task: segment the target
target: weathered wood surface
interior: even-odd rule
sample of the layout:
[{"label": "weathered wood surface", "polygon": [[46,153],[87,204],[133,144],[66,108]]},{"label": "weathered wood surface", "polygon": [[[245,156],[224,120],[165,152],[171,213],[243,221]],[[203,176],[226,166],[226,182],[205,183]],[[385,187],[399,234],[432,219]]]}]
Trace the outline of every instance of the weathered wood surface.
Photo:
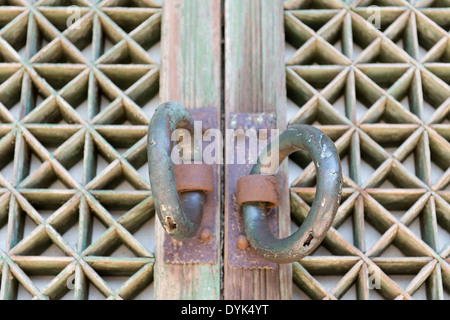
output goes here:
[{"label": "weathered wood surface", "polygon": [[[283,12],[283,1],[279,0],[274,1],[256,0],[247,1],[235,0],[226,0],[224,10],[225,24],[225,124],[227,128],[231,128],[230,119],[230,113],[265,113],[272,114],[276,117],[278,129],[285,129],[285,107],[286,99],[284,61]],[[236,268],[230,265],[228,259],[229,248],[227,241],[227,224],[229,216],[233,213],[225,203],[225,208],[224,295],[224,299],[290,299],[292,294],[291,265],[280,265],[278,269],[266,270]],[[288,235],[290,224],[289,206],[288,201],[289,197],[286,176],[286,163],[280,170],[280,189],[282,197],[279,209],[279,235],[284,237]],[[225,167],[225,200],[230,198],[228,186],[229,168]]]},{"label": "weathered wood surface", "polygon": [[[162,25],[162,48],[160,101],[174,100],[184,104],[188,109],[201,108],[216,108],[219,116],[221,104],[221,2],[217,0],[191,0],[187,1],[177,0],[169,0],[164,2]],[[218,244],[217,248],[219,258],[217,264],[198,264],[172,265],[164,263],[164,232],[158,220],[156,224],[156,232],[155,299],[221,299],[220,220],[220,204],[217,204],[216,229],[213,234]],[[221,190],[218,186],[217,190],[219,199]]]},{"label": "weathered wood surface", "polygon": [[[137,172],[146,162],[146,134],[151,115],[147,108],[159,87],[160,69],[152,47],[160,39],[161,9],[150,0],[60,1],[0,0],[0,149],[3,156],[0,160],[0,299],[59,299],[67,293],[78,299],[92,298],[92,285],[107,299],[131,299],[151,284],[155,257],[146,243],[150,235],[134,235],[153,215],[153,201],[145,170]],[[289,98],[300,107],[290,121],[316,125],[334,140],[348,169],[342,203],[334,224],[323,244],[329,252],[324,256],[311,255],[293,266],[293,280],[309,297],[317,299],[340,299],[356,284],[356,299],[371,299],[375,292],[368,287],[368,277],[375,271],[382,271],[380,295],[389,299],[409,299],[426,286],[428,299],[447,299],[450,288],[450,190],[450,134],[449,115],[450,79],[448,18],[450,10],[443,1],[381,1],[381,30],[368,23],[373,11],[367,9],[374,1],[313,0],[287,0],[285,4],[285,24],[287,40],[294,50],[287,60],[287,85]],[[283,33],[275,0],[198,1],[165,1],[165,10],[175,22],[166,23],[162,42],[170,44],[163,52],[162,94],[167,98],[182,101],[190,108],[207,107],[220,108],[221,93],[225,88],[220,88],[220,20],[226,7],[227,39],[227,107],[231,111],[259,112],[284,107],[283,78],[276,71],[274,56],[283,59]],[[156,288],[167,286],[167,298],[220,298],[220,266],[186,267],[175,270],[164,265],[156,275]],[[314,167],[305,156],[292,158],[304,169],[291,188],[291,215],[298,224],[302,222],[314,197]],[[271,293],[264,291],[275,278],[267,272],[249,272],[233,273],[234,288],[226,283],[227,292],[266,297]],[[71,2],[79,4],[82,16],[79,29],[65,29]],[[108,276],[132,276],[118,289],[114,291],[108,283]],[[327,289],[316,275],[342,277],[333,289]],[[33,276],[53,276],[46,288],[39,288]],[[110,257],[122,244],[130,249],[132,256]],[[401,286],[392,275],[414,275],[409,285]],[[64,233],[76,229],[77,239],[72,245]],[[91,234],[100,225],[106,228],[100,236]],[[70,293],[67,282],[73,276],[74,292]],[[379,233],[376,242],[367,241],[375,231]],[[47,249],[58,250],[60,256],[51,256]],[[353,238],[348,234],[350,220]],[[279,284],[271,286],[276,294]],[[344,99],[342,111],[338,101]]]},{"label": "weathered wood surface", "polygon": [[[352,285],[356,283],[356,298],[364,300],[371,299],[378,294],[387,299],[413,299],[416,292],[422,287],[428,299],[445,299],[445,291],[450,288],[448,259],[449,251],[448,238],[449,222],[448,187],[450,176],[450,145],[448,141],[448,119],[450,91],[447,54],[443,49],[449,40],[448,27],[441,19],[449,10],[441,3],[431,10],[429,2],[386,1],[380,10],[379,25],[372,19],[371,1],[351,1],[319,0],[312,2],[288,0],[285,5],[285,33],[292,52],[286,58],[288,96],[298,108],[289,122],[315,125],[328,134],[335,142],[345,169],[343,199],[332,228],[323,242],[323,247],[328,250],[333,264],[341,266],[332,270],[324,270],[322,263],[331,263],[327,257],[308,257],[294,265],[294,283],[313,299],[340,299]],[[294,222],[301,223],[308,213],[315,194],[315,167],[304,153],[292,159],[303,168],[302,174],[293,181],[291,191],[291,212]],[[333,290],[326,289],[314,276],[326,274],[344,276]],[[403,286],[390,274],[415,275],[408,286]],[[347,221],[352,223],[353,238],[347,241],[342,226]],[[368,282],[376,272],[381,286],[373,291]],[[369,240],[375,234],[374,229],[379,233],[378,240],[371,244]],[[400,250],[388,257],[386,251],[394,248]],[[351,266],[349,256],[359,258],[357,263]]]}]

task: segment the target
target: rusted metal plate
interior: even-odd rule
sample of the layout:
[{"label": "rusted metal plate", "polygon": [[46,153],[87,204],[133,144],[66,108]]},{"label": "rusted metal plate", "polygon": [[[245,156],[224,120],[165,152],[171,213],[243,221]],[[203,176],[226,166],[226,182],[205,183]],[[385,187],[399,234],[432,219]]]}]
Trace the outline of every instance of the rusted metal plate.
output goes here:
[{"label": "rusted metal plate", "polygon": [[[0,300],[47,299],[117,299],[150,298],[155,263],[153,244],[149,237],[152,231],[153,202],[145,168],[143,173],[139,172],[147,162],[145,137],[151,116],[149,111],[157,100],[160,70],[158,52],[161,26],[162,8],[151,1],[41,1],[0,1],[0,148],[2,155],[0,162],[0,262],[1,267]],[[107,284],[109,277],[127,277],[121,286],[114,287]],[[131,42],[134,49],[125,50]]]},{"label": "rusted metal plate", "polygon": [[[254,155],[246,142],[246,148],[238,148],[237,142],[233,143],[234,156],[233,163],[226,163],[229,169],[228,182],[229,193],[230,197],[227,202],[229,207],[229,212],[233,212],[228,216],[228,226],[227,230],[228,234],[228,258],[229,262],[233,267],[249,269],[278,269],[278,264],[265,260],[252,248],[250,244],[244,249],[238,248],[238,242],[242,242],[245,231],[242,207],[237,204],[236,197],[237,182],[240,177],[245,176],[249,174],[254,164],[250,161],[257,158],[258,154]],[[257,132],[261,129],[269,129],[268,136],[270,140],[270,129],[276,129],[276,121],[275,116],[271,113],[232,113],[230,116],[230,128],[236,130],[241,129],[245,131],[249,129],[253,129]],[[272,208],[267,212],[268,223],[272,232],[276,235],[278,234],[278,223],[277,208]],[[245,152],[245,163],[238,163],[241,155],[239,152]],[[231,148],[231,144],[227,144],[227,151]]]},{"label": "rusted metal plate", "polygon": [[[214,230],[216,230],[217,198],[217,192],[213,191],[205,195],[205,202],[202,221],[196,235],[191,239],[184,241],[178,241],[173,239],[166,233],[164,237],[164,262],[168,264],[215,264],[218,260],[218,253],[217,246],[219,241],[220,235],[214,234]],[[217,117],[217,112],[215,108],[203,108],[201,109],[193,109],[189,110],[195,121],[201,121],[203,130],[218,128]],[[217,181],[217,176],[218,164],[213,165],[214,171],[214,187],[220,186],[220,181]],[[212,142],[203,141],[203,150]]]},{"label": "rusted metal plate", "polygon": [[245,176],[238,180],[237,189],[237,194],[236,196],[238,205],[242,206],[245,202],[264,202],[267,207],[269,208],[278,206],[280,201],[280,194],[279,183],[276,177],[271,175],[254,174]]}]

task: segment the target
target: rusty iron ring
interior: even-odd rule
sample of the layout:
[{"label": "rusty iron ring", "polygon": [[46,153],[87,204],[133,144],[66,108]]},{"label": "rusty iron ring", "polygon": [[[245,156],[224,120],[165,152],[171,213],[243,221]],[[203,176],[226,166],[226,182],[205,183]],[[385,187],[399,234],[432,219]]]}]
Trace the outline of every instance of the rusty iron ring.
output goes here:
[{"label": "rusty iron ring", "polygon": [[197,233],[203,214],[203,206],[205,202],[205,194],[202,190],[188,191],[178,194],[175,176],[174,164],[171,158],[171,134],[176,129],[187,129],[192,135],[193,131],[193,118],[187,109],[181,103],[170,101],[162,104],[157,108],[151,120],[148,135],[148,160],[150,181],[152,193],[154,201],[155,210],[164,229],[175,239],[180,241],[190,239]]},{"label": "rusty iron ring", "polygon": [[[317,181],[316,194],[309,213],[297,231],[287,238],[279,239],[272,232],[269,227],[266,216],[267,202],[247,202],[243,204],[243,211],[247,238],[255,250],[263,257],[268,260],[279,263],[288,263],[298,261],[315,250],[324,238],[334,219],[339,206],[342,190],[342,175],[338,152],[332,140],[320,130],[308,125],[292,125],[278,137],[278,159],[280,163],[292,153],[299,150],[307,151],[315,164]],[[278,168],[269,167],[272,143],[261,154],[249,175],[260,174],[275,174]]]}]

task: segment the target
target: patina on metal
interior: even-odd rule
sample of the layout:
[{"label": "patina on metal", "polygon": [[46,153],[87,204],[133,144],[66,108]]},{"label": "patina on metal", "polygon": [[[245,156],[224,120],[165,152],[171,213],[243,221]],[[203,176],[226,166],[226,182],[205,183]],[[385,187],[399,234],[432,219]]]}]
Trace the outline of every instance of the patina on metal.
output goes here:
[{"label": "patina on metal", "polygon": [[245,203],[250,202],[265,202],[267,208],[278,207],[280,200],[280,189],[278,180],[275,176],[271,175],[249,175],[239,178],[237,184],[236,202],[241,206]]},{"label": "patina on metal", "polygon": [[[276,263],[266,260],[249,245],[246,235],[244,220],[242,209],[238,202],[238,183],[239,179],[249,175],[259,156],[258,150],[254,150],[248,147],[239,147],[238,138],[233,139],[233,144],[227,142],[227,177],[228,181],[227,186],[228,190],[227,195],[228,214],[225,220],[226,226],[225,231],[227,262],[232,268],[250,270],[263,270],[278,271],[280,266]],[[267,142],[272,138],[271,129],[277,129],[276,118],[273,113],[243,113],[231,113],[229,118],[230,128],[237,132],[242,129],[245,132],[267,130]],[[266,214],[267,222],[272,233],[278,235],[280,232],[280,227],[278,211],[279,207],[267,208]],[[246,160],[242,162],[238,161],[239,157]],[[276,177],[280,179],[279,172]]]},{"label": "patina on metal", "polygon": [[[222,290],[224,298],[279,298],[279,292],[292,292],[281,272],[239,269],[234,264],[249,264],[251,246],[236,251],[246,256],[223,267],[235,282],[224,280],[221,288],[221,264],[174,268],[163,261],[160,249],[162,227],[157,229],[156,256],[149,236],[153,227],[154,203],[148,179],[141,175],[143,165],[147,169],[147,131],[155,101],[175,100],[220,110],[222,100],[225,112],[272,112],[277,105],[276,120],[285,119],[286,112],[291,123],[314,124],[334,140],[343,164],[344,184],[341,204],[332,227],[318,249],[326,254],[307,257],[292,265],[294,284],[311,299],[449,299],[450,287],[450,112],[449,7],[445,1],[356,1],[349,7],[342,1],[286,1],[284,25],[278,17],[282,1],[250,1],[228,0],[222,11],[220,1],[164,1],[164,12],[150,0],[54,1],[1,0],[0,13],[0,138],[1,159],[0,222],[0,299],[100,299],[152,298],[150,284],[155,280],[155,298],[220,298]],[[290,209],[293,222],[301,225],[315,196],[315,167],[301,152],[292,157],[290,169],[298,168],[298,175],[291,169]],[[72,4],[78,5],[82,15],[77,27],[64,29]],[[381,29],[375,26],[370,4],[379,4]],[[212,230],[220,258],[220,217]],[[381,290],[371,290],[368,279],[375,274],[380,275]],[[131,277],[119,287],[111,286],[110,277]],[[157,43],[162,29],[162,51],[160,67]],[[73,291],[69,289],[66,281],[75,275]],[[288,108],[283,102],[287,78]],[[329,279],[339,280],[334,287],[324,283]],[[199,233],[206,219],[206,201]],[[229,195],[222,206],[228,210]],[[44,287],[41,275],[49,278]],[[284,52],[285,29],[288,43]],[[124,256],[122,248],[132,250]],[[227,47],[221,50],[222,39]]]},{"label": "patina on metal", "polygon": [[270,175],[275,174],[273,166],[269,166],[271,157],[277,155],[273,152],[278,152],[279,164],[292,153],[299,150],[304,150],[308,152],[315,165],[317,173],[317,186],[316,195],[309,214],[297,231],[287,238],[279,239],[273,234],[268,225],[266,217],[267,202],[247,202],[243,204],[243,210],[246,236],[255,250],[266,259],[278,263],[288,263],[300,260],[317,248],[331,226],[339,206],[342,189],[342,175],[338,152],[331,139],[320,130],[308,125],[292,125],[278,137],[279,150],[273,147],[274,143],[270,144],[262,153],[250,173],[251,175],[262,174]]},{"label": "patina on metal", "polygon": [[[164,263],[172,265],[186,265],[205,264],[214,265],[219,259],[219,249],[220,233],[217,232],[217,228],[219,212],[217,206],[220,198],[216,188],[218,181],[217,173],[219,169],[219,164],[213,165],[208,165],[204,164],[181,164],[175,166],[175,176],[178,192],[183,197],[184,191],[203,190],[205,194],[205,201],[203,207],[203,212],[200,224],[197,233],[189,239],[181,242],[171,237],[168,233],[164,232],[163,251]],[[195,121],[199,121],[202,125],[202,133],[205,129],[205,136],[208,129],[216,129],[218,125],[217,108],[196,108],[188,110]],[[201,146],[203,150],[211,144],[205,138]],[[183,210],[187,211],[187,208],[183,206]]]},{"label": "patina on metal", "polygon": [[203,208],[205,201],[205,192],[201,190],[195,191],[188,191],[178,194],[175,176],[174,164],[171,158],[172,145],[171,140],[172,132],[177,129],[185,129],[193,135],[193,118],[183,105],[177,102],[165,102],[158,107],[153,116],[149,127],[148,140],[148,153],[150,182],[155,204],[155,210],[163,227],[174,239],[182,241],[192,238],[197,232],[202,218]]}]

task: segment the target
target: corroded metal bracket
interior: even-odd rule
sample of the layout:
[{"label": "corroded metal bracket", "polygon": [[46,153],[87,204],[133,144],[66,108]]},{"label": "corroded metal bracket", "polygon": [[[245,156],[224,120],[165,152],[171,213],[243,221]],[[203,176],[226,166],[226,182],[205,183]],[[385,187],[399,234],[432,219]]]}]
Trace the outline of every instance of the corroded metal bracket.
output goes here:
[{"label": "corroded metal bracket", "polygon": [[[282,239],[277,238],[267,226],[265,214],[266,208],[273,207],[273,203],[268,196],[258,195],[254,198],[249,198],[242,204],[244,215],[246,233],[250,242],[258,253],[266,259],[279,263],[289,263],[298,261],[316,249],[324,238],[334,219],[339,206],[342,190],[342,172],[338,152],[331,139],[318,129],[312,126],[300,124],[295,124],[288,127],[278,138],[276,144],[271,144],[263,151],[258,159],[258,163],[251,170],[250,175],[260,175],[261,178],[270,177],[278,171],[278,166],[267,166],[271,157],[276,157],[279,164],[292,153],[299,150],[306,150],[314,162],[317,174],[317,185],[315,198],[307,217],[297,231],[290,236]],[[273,189],[273,184],[278,182],[272,181],[264,184],[268,192]]]},{"label": "corroded metal bracket", "polygon": [[[237,183],[238,179],[249,174],[254,164],[247,160],[256,155],[250,154],[249,148],[239,149],[237,143],[233,143],[233,163],[227,163],[228,169],[228,177],[229,199],[226,201],[231,213],[228,217],[226,232],[228,232],[227,240],[228,252],[228,262],[234,267],[248,269],[278,269],[279,265],[262,258],[247,241],[246,237],[242,207],[238,205],[236,195]],[[269,132],[268,139],[270,139],[270,129],[276,129],[276,119],[274,115],[269,113],[234,113],[230,115],[230,129],[238,130],[239,129],[245,130],[252,129],[257,132],[261,129],[267,129]],[[277,235],[279,231],[278,222],[277,208],[273,208],[267,211],[267,219],[269,227],[272,233]],[[246,162],[243,164],[238,163],[238,157],[241,156],[244,151]],[[230,161],[230,153],[226,158]],[[226,147],[231,148],[230,143]]]},{"label": "corroded metal bracket", "polygon": [[[155,205],[155,211],[163,227],[173,238],[183,241],[189,239],[197,232],[202,216],[204,197],[205,193],[200,190],[193,190],[179,194],[175,178],[175,165],[173,159],[173,148],[172,137],[176,131],[181,132],[187,132],[190,141],[194,132],[194,121],[191,115],[181,103],[170,101],[162,104],[157,108],[150,123],[148,135],[148,159],[150,182]],[[191,147],[193,143],[189,143],[189,154],[187,160],[190,162],[194,153]]]},{"label": "corroded metal bracket", "polygon": [[[217,247],[220,240],[220,235],[215,233],[217,216],[217,203],[218,199],[216,187],[220,184],[217,180],[217,175],[218,165],[213,165],[214,177],[214,184],[215,190],[205,195],[205,199],[203,207],[203,215],[197,233],[191,238],[187,240],[181,241],[176,240],[166,233],[164,236],[164,262],[168,264],[215,264],[218,260],[218,252]],[[195,122],[196,121],[201,121],[203,130],[218,128],[217,117],[217,112],[215,108],[202,108],[200,109],[193,109],[189,110]],[[210,143],[203,142],[202,150]]]}]

